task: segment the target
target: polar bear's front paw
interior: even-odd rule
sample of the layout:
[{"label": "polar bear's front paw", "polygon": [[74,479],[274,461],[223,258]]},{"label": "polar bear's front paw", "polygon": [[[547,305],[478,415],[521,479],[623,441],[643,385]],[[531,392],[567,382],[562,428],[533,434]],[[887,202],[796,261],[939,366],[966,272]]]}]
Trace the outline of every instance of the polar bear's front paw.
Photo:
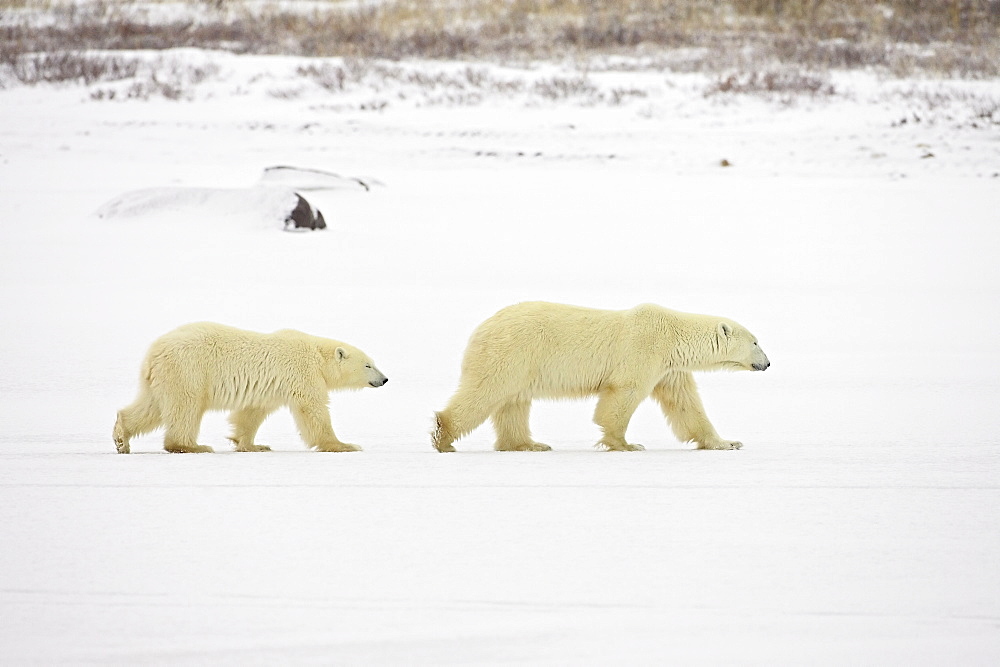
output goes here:
[{"label": "polar bear's front paw", "polygon": [[119,440],[115,440],[116,449],[119,454],[130,454],[130,443],[126,441]]},{"label": "polar bear's front paw", "polygon": [[720,440],[699,444],[698,449],[715,450],[737,450],[742,448],[742,443],[738,441]]}]

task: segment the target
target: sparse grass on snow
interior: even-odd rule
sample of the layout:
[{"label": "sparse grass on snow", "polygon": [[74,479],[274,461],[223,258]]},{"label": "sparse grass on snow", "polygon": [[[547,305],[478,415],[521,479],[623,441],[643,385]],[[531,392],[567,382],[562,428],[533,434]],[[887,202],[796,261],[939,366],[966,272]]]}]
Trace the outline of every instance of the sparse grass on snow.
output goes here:
[{"label": "sparse grass on snow", "polygon": [[[943,76],[992,77],[1000,73],[1000,0],[885,0],[877,4],[858,0],[546,0],[449,0],[291,3],[218,0],[211,2],[139,2],[40,0],[6,0],[0,4],[0,62],[10,67],[29,54],[71,51],[153,49],[192,47],[254,53],[349,57],[396,60],[407,58],[506,61],[585,59],[608,54],[647,56],[656,67],[715,72],[737,69],[752,71],[791,64],[812,70],[874,68],[896,76],[920,72]],[[686,50],[684,59],[669,57],[680,49]]]}]

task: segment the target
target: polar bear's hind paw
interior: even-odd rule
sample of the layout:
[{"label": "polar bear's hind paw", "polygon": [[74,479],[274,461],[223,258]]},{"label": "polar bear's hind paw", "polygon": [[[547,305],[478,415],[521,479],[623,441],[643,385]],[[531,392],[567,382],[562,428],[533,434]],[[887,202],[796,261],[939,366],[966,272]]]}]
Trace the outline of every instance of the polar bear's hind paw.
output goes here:
[{"label": "polar bear's hind paw", "polygon": [[736,441],[720,440],[715,442],[703,444],[699,444],[698,449],[715,450],[738,450],[742,448],[742,442]]}]

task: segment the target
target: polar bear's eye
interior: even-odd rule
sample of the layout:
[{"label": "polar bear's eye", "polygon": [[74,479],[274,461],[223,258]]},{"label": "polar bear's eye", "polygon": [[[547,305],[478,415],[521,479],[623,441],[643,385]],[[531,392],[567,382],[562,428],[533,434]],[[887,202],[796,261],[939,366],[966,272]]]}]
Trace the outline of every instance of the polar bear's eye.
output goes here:
[{"label": "polar bear's eye", "polygon": [[367,369],[371,369],[371,365],[370,364],[366,364],[365,367]]}]

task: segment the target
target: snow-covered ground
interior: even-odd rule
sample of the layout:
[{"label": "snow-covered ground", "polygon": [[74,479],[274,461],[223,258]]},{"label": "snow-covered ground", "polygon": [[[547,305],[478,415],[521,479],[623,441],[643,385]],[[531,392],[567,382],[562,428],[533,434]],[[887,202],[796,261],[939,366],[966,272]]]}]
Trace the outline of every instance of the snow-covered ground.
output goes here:
[{"label": "snow-covered ground", "polygon": [[[147,81],[76,85],[8,86],[0,92],[0,653],[3,663],[618,664],[996,664],[1000,659],[1000,355],[995,338],[1000,326],[1000,130],[987,113],[1000,94],[997,82],[884,81],[862,74],[832,76],[836,95],[788,99],[708,94],[709,77],[643,71],[492,68],[468,64],[392,63],[360,71],[307,70],[310,61],[174,51],[180,100],[167,100]],[[640,407],[628,435],[648,451],[630,454],[596,452],[592,401],[536,404],[532,428],[552,453],[494,453],[488,424],[458,443],[458,454],[437,455],[428,443],[431,417],[455,388],[464,343],[475,325],[506,304],[537,299],[621,309],[643,302],[733,317],[757,334],[773,365],[767,373],[711,374],[698,378],[708,412],[723,436],[744,441],[743,451],[704,452],[676,442],[652,403]],[[353,343],[368,352],[392,380],[385,388],[331,396],[337,434],[366,450],[354,455],[305,451],[286,411],[271,417],[260,433],[271,454],[228,454],[224,414],[206,417],[201,439],[221,454],[167,455],[157,434],[134,440],[132,456],[117,455],[110,437],[116,411],[133,399],[140,358],[154,337],[196,319],[261,330],[291,327]],[[303,192],[326,215],[327,231],[291,233],[238,206],[100,219],[94,211],[126,192],[150,187],[252,188],[273,164],[318,168],[379,183],[370,188]],[[208,73],[187,79],[191,62]]]}]

